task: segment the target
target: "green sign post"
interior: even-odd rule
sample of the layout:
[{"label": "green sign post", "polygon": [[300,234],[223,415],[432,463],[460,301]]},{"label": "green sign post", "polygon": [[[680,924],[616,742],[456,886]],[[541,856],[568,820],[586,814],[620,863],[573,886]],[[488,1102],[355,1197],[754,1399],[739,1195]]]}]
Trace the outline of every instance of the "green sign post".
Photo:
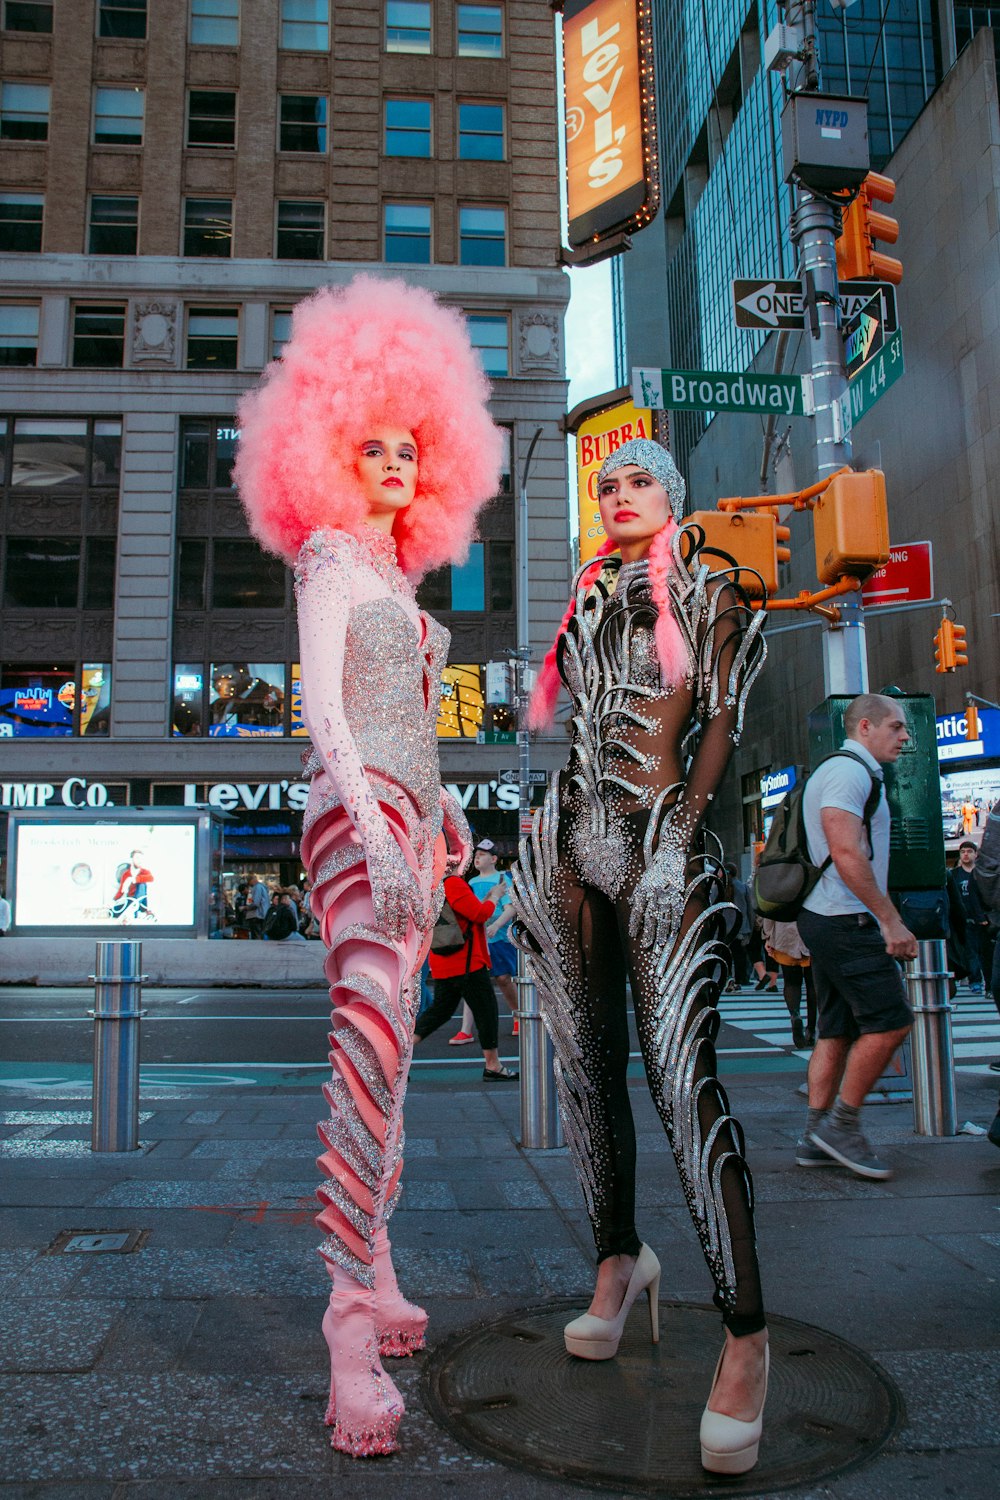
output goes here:
[{"label": "green sign post", "polygon": [[872,407],[875,403],[904,373],[904,365],[901,330],[897,329],[886,340],[879,352],[866,362],[850,380],[846,400],[850,426],[859,421]]},{"label": "green sign post", "polygon": [[657,369],[635,367],[632,372],[632,397],[636,406],[659,410],[705,410],[767,415],[774,413],[790,416],[804,414],[802,379],[798,377],[700,370]]}]

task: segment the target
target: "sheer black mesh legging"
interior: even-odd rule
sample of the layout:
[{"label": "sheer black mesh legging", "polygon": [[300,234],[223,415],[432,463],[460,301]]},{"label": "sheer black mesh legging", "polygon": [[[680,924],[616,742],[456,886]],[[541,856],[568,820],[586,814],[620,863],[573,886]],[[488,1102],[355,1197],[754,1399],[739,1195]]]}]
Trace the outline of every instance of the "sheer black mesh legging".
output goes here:
[{"label": "sheer black mesh legging", "polygon": [[[752,1209],[752,1190],[743,1155],[742,1133],[736,1121],[722,1125],[709,1152],[709,1173],[721,1154],[734,1153],[721,1170],[721,1205],[731,1245],[734,1276],[726,1278],[699,1219],[700,1188],[688,1165],[671,1112],[671,1080],[661,1076],[656,1047],[670,1016],[660,1023],[654,1014],[656,991],[641,952],[628,933],[633,880],[614,903],[598,889],[582,883],[564,863],[553,884],[573,938],[562,957],[572,1008],[572,1025],[582,1081],[563,1071],[563,1087],[586,1089],[590,1122],[592,1223],[598,1261],[616,1254],[638,1255],[641,1244],[635,1225],[636,1139],[627,1083],[629,1043],[625,983],[627,973],[631,983],[637,1027],[649,1087],[672,1148],[684,1191],[716,1286],[715,1299],[728,1329],[739,1337],[765,1327]],[[714,1124],[729,1112],[723,1087],[712,1081],[700,1091],[697,1107],[702,1139],[707,1142]],[[727,976],[723,963],[713,960],[711,981],[701,995],[712,1006],[708,1022],[692,1019],[713,1036],[719,1027],[715,1003]],[[715,1046],[702,1046],[692,1082],[715,1078]],[[704,908],[703,903],[693,898],[685,911],[681,939]]]}]

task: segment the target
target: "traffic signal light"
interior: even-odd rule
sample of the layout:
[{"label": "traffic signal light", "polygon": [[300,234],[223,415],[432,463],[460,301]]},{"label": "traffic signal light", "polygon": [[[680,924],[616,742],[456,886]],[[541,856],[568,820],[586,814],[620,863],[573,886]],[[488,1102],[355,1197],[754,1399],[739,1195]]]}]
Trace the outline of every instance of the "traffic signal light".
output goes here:
[{"label": "traffic signal light", "polygon": [[854,279],[879,280],[897,285],[902,281],[903,267],[899,260],[881,253],[873,247],[877,241],[895,244],[900,230],[896,220],[872,207],[873,202],[893,202],[896,189],[895,181],[885,175],[873,172],[868,174],[856,198],[842,212],[842,231],[836,242],[838,280],[842,282]]},{"label": "traffic signal light", "polygon": [[954,624],[947,618],[943,618],[934,637],[935,643],[935,671],[940,674],[955,670],[954,631]]},{"label": "traffic signal light", "polygon": [[973,742],[978,741],[980,737],[978,710],[974,704],[968,704],[966,711],[966,726],[965,737],[966,741]]},{"label": "traffic signal light", "polygon": [[889,559],[889,539],[885,477],[881,470],[873,470],[836,474],[816,501],[812,511],[815,546],[817,578],[825,584],[834,584],[842,577],[853,576],[863,580]]},{"label": "traffic signal light", "polygon": [[952,639],[953,667],[962,666],[968,664],[966,633],[965,627],[953,622],[952,627]]},{"label": "traffic signal light", "polygon": [[771,595],[778,589],[778,563],[789,561],[790,551],[786,544],[790,539],[790,528],[777,524],[776,517],[769,511],[744,510],[735,512],[696,511],[685,520],[701,527],[705,534],[705,546],[733,557],[742,566],[736,580],[750,597],[762,598],[762,589]]}]

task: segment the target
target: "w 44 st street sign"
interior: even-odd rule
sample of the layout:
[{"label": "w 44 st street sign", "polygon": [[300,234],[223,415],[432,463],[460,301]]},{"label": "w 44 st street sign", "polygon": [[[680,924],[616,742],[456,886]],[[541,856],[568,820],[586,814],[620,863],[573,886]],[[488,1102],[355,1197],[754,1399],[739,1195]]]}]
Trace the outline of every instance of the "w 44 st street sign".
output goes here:
[{"label": "w 44 st street sign", "polygon": [[[732,284],[735,319],[737,327],[773,331],[783,329],[803,329],[806,324],[807,313],[805,292],[801,282],[794,280],[758,279],[735,279]],[[881,314],[884,332],[889,335],[898,327],[894,286],[890,283],[857,280],[840,284],[839,292],[843,322],[850,320],[876,295],[881,295]]]}]

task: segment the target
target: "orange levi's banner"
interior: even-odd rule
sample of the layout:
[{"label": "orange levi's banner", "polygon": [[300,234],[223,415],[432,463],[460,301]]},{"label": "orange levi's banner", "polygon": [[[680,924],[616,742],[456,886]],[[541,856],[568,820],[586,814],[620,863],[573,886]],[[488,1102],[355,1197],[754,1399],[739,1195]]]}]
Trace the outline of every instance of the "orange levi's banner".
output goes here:
[{"label": "orange levi's banner", "polygon": [[578,247],[613,229],[640,227],[656,212],[654,123],[652,107],[651,49],[645,44],[643,27],[648,28],[648,0],[564,0],[563,17],[568,215],[570,244]]},{"label": "orange levi's banner", "polygon": [[584,420],[576,430],[577,454],[577,477],[580,531],[580,564],[588,561],[596,555],[606,536],[600,517],[597,489],[597,475],[607,455],[623,444],[635,438],[649,438],[653,436],[653,418],[650,410],[635,407],[631,402],[624,402]]}]

